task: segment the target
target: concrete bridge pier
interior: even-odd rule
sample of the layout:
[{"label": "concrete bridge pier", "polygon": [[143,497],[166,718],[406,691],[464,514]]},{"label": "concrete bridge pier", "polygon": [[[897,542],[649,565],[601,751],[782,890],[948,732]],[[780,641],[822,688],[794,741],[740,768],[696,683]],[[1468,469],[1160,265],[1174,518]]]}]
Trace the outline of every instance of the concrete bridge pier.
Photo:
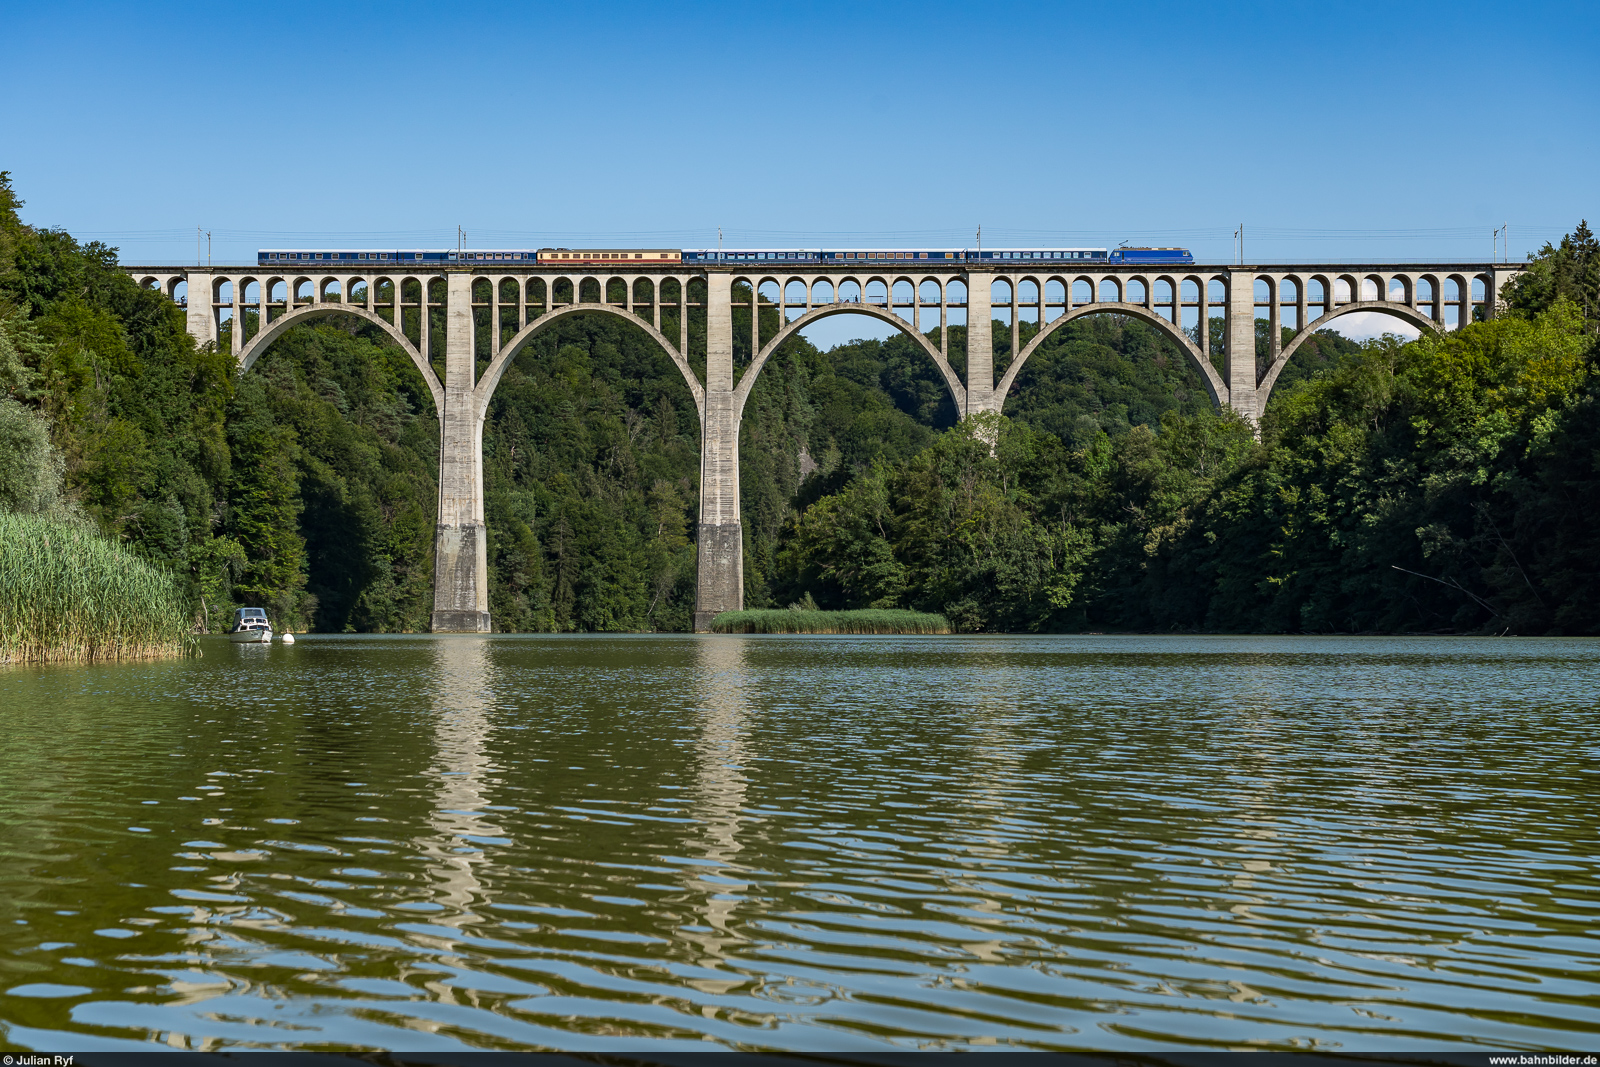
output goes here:
[{"label": "concrete bridge pier", "polygon": [[214,344],[218,341],[217,314],[213,304],[213,279],[211,273],[198,270],[190,270],[185,280],[187,293],[186,324],[187,332],[196,339],[197,345]]},{"label": "concrete bridge pier", "polygon": [[1225,375],[1228,392],[1222,403],[1241,415],[1253,426],[1258,422],[1261,413],[1258,409],[1255,325],[1255,270],[1237,270],[1228,272],[1226,283],[1226,328]]},{"label": "concrete bridge pier", "polygon": [[[440,415],[441,447],[434,586],[435,596],[430,628],[435,632],[491,632],[488,598],[487,550],[483,495],[482,446],[483,415],[475,391],[475,351],[471,288],[473,276],[465,271],[447,274],[445,401]],[[426,287],[429,279],[424,278],[423,316],[427,314]]]},{"label": "concrete bridge pier", "polygon": [[707,358],[702,433],[700,501],[697,535],[697,591],[693,623],[695,632],[709,632],[712,619],[722,611],[743,609],[742,530],[740,515],[738,450],[740,405],[734,389],[731,299],[732,275],[714,270],[707,275]]},{"label": "concrete bridge pier", "polygon": [[[992,288],[995,276],[987,272],[969,271],[965,277],[967,293],[966,337],[967,349],[966,376],[966,408],[961,413],[963,417],[987,411],[999,411],[998,402],[1004,398],[995,396],[993,369]],[[1012,359],[1016,359],[1018,331],[1013,321],[1012,336]]]}]

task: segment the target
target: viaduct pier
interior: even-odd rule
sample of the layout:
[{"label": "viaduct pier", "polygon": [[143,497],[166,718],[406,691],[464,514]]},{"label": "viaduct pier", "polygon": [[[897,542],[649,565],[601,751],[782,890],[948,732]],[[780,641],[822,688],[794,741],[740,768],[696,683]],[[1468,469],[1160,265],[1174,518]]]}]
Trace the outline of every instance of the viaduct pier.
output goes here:
[{"label": "viaduct pier", "polygon": [[[962,417],[1000,411],[1024,364],[1053,331],[1083,315],[1110,313],[1140,319],[1165,332],[1190,361],[1215,403],[1257,421],[1280,372],[1304,339],[1343,315],[1375,311],[1423,329],[1441,329],[1495,315],[1503,287],[1522,268],[1506,263],[1231,265],[1124,265],[1022,260],[990,264],[917,262],[906,252],[883,252],[840,266],[735,259],[706,266],[629,264],[624,258],[558,265],[513,262],[494,253],[467,253],[449,266],[301,262],[253,266],[124,266],[133,279],[186,304],[188,330],[200,344],[217,344],[225,333],[243,374],[280,335],[297,323],[334,315],[352,316],[377,326],[412,359],[432,395],[441,430],[432,629],[437,632],[490,632],[482,454],[483,427],[493,393],[507,366],[534,337],[569,315],[616,315],[649,335],[674,365],[694,399],[702,434],[695,630],[707,631],[714,615],[744,604],[738,446],[743,408],[764,365],[788,337],[828,315],[859,314],[882,320],[909,336],[935,365]],[[996,318],[1037,325],[996,382],[993,327]],[[734,309],[750,310],[749,363],[735,368]],[[950,361],[950,327],[966,327],[966,373],[958,375]],[[1257,373],[1256,318],[1270,322],[1271,361]],[[1223,322],[1222,371],[1213,364],[1209,321]],[[704,325],[704,352],[690,352],[691,316]],[[485,330],[489,362],[477,366]],[[1281,326],[1296,332],[1283,344]]]}]

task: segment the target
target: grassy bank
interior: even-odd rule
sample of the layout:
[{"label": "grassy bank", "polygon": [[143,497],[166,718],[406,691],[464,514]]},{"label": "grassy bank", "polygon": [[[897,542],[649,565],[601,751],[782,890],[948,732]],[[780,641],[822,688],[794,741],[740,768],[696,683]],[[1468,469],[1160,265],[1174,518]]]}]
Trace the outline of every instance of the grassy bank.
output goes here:
[{"label": "grassy bank", "polygon": [[716,633],[765,634],[945,634],[952,632],[948,621],[941,615],[902,610],[871,609],[847,611],[774,609],[725,612],[713,618],[712,629]]},{"label": "grassy bank", "polygon": [[147,563],[124,547],[78,525],[27,515],[0,514],[0,663],[156,658],[182,654],[193,646],[187,604],[172,576]]}]

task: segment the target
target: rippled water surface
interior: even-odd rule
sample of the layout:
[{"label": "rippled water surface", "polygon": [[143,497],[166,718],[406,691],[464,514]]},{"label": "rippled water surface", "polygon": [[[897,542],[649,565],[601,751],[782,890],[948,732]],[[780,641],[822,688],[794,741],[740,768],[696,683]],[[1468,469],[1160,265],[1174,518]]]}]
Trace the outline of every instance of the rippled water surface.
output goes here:
[{"label": "rippled water surface", "polygon": [[164,664],[0,670],[0,1034],[10,1046],[57,1050],[128,1047],[551,1048],[618,1052],[729,1047],[813,1050],[1003,1047],[1149,1050],[1262,1046],[1392,1051],[1462,1045],[1592,1048],[1600,1042],[1600,778],[1600,644],[1582,641],[1178,638],[309,637],[290,648],[207,643],[203,659]]}]

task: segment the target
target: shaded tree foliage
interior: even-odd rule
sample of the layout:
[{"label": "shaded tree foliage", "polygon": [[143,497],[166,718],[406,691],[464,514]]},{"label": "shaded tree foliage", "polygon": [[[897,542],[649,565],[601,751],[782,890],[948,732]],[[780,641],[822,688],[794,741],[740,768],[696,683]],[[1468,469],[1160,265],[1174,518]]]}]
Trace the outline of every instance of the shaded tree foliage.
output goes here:
[{"label": "shaded tree foliage", "polygon": [[491,609],[499,629],[541,631],[683,630],[690,625],[694,599],[694,527],[698,500],[699,428],[693,398],[675,365],[644,332],[612,316],[597,314],[564,319],[538,335],[513,361],[494,394],[485,431],[486,518],[490,529]]}]

